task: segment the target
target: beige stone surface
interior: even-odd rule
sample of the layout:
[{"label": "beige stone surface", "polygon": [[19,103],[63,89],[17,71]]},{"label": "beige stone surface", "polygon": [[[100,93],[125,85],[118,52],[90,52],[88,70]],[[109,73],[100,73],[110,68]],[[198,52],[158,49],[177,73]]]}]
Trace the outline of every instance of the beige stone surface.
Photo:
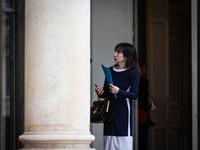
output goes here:
[{"label": "beige stone surface", "polygon": [[[75,148],[77,149],[71,148],[67,149],[65,148],[57,148],[59,149],[55,148],[51,149],[53,148],[49,149],[51,148],[38,148],[40,149],[28,148],[29,149],[24,148],[23,150],[96,150],[92,148],[88,149],[89,148]],[[22,150],[21,148],[20,150]]]},{"label": "beige stone surface", "polygon": [[20,136],[19,138],[25,145],[25,149],[36,147],[34,148],[64,148],[68,149],[73,148],[79,148],[77,149],[85,148],[89,149],[90,148],[89,145],[93,139],[93,138],[94,137],[89,134],[83,134],[79,133],[75,134],[69,133],[48,133],[44,134],[40,133],[36,133],[29,135],[30,134],[25,132],[24,135]]},{"label": "beige stone surface", "polygon": [[26,14],[25,51],[25,87],[26,91],[25,96],[26,103],[25,107],[26,111],[26,131],[29,125],[42,124],[74,124],[72,123],[81,124],[88,124],[88,113],[89,111],[88,106],[90,103],[90,68],[89,64],[90,54],[90,10],[90,5],[89,1],[82,1],[78,2],[61,0],[56,1],[52,0],[26,0]]},{"label": "beige stone surface", "polygon": [[90,122],[89,124],[90,98],[90,16],[90,0],[72,1],[74,0],[26,0],[25,13],[25,133],[18,138],[25,144],[25,147],[34,147],[38,148],[42,147],[54,149],[64,147],[68,148],[89,149],[89,145],[94,138],[89,132]]}]

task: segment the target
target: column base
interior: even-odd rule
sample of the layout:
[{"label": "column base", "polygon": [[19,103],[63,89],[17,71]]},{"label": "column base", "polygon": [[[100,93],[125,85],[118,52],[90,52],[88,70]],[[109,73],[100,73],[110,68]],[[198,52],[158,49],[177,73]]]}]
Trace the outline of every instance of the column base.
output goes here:
[{"label": "column base", "polygon": [[97,150],[93,148],[85,149],[86,148],[81,149],[83,148],[79,149],[75,148],[71,149],[67,148],[60,148],[62,149],[58,148],[59,149],[55,148],[46,148],[40,149],[42,148],[37,149],[39,148],[35,149],[30,148],[32,149],[28,148],[25,148],[21,149],[18,150]]},{"label": "column base", "polygon": [[41,148],[43,149],[39,148],[35,149],[36,148],[25,148],[21,149],[18,150],[97,150],[93,148],[85,149],[87,148],[79,148],[81,149],[75,148]]},{"label": "column base", "polygon": [[25,133],[19,137],[19,140],[24,144],[24,148],[21,150],[94,150],[96,149],[91,149],[89,145],[95,139],[93,135],[89,134],[75,133],[72,134],[72,133],[49,133],[40,133],[42,134],[36,133]]}]

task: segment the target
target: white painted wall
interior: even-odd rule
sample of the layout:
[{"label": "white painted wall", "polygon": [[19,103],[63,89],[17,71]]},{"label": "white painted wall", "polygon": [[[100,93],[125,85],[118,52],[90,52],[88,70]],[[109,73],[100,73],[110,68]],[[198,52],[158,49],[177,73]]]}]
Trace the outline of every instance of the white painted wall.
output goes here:
[{"label": "white painted wall", "polygon": [[[115,45],[121,42],[127,42],[132,43],[132,29],[133,23],[132,4],[132,0],[92,0],[92,7],[91,11],[92,15],[91,26],[92,31],[91,32],[91,57],[93,60],[91,67],[91,100],[93,101],[97,99],[97,96],[94,90],[95,88],[94,83],[103,88],[104,79],[105,77],[101,68],[101,64],[103,64],[107,67],[114,65],[114,57],[113,59],[114,49]],[[95,137],[95,141],[90,146],[99,150],[103,150],[103,124],[91,124],[91,132]]]}]

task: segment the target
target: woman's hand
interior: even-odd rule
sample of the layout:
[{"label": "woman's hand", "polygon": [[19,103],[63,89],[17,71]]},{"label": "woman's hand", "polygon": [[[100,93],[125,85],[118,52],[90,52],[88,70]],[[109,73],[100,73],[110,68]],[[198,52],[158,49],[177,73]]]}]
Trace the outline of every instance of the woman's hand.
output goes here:
[{"label": "woman's hand", "polygon": [[117,94],[119,92],[119,88],[118,87],[111,84],[108,85],[110,85],[110,89],[113,94]]},{"label": "woman's hand", "polygon": [[104,93],[104,89],[103,91],[98,85],[95,89],[95,90],[97,94],[98,95],[102,95]]}]

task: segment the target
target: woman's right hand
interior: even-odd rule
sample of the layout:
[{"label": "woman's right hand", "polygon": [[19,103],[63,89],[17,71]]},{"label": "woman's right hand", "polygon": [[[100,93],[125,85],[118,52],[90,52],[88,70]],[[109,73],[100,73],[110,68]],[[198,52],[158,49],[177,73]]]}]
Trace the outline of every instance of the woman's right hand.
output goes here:
[{"label": "woman's right hand", "polygon": [[98,95],[102,95],[104,92],[103,88],[102,90],[98,85],[95,89],[95,90],[97,94]]}]

